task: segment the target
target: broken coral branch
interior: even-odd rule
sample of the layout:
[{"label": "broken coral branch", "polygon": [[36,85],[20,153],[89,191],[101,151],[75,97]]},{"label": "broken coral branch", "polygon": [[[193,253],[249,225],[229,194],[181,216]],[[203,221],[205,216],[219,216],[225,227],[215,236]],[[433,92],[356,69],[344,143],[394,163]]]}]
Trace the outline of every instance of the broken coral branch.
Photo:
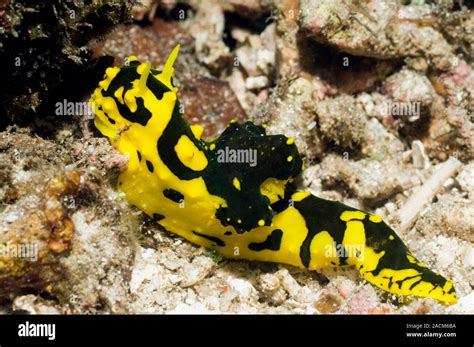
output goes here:
[{"label": "broken coral branch", "polygon": [[398,229],[399,233],[403,234],[411,227],[422,210],[434,197],[439,192],[442,187],[444,182],[459,171],[462,165],[460,161],[451,156],[448,160],[441,164],[428,180],[418,189],[396,213],[396,217],[400,223]]}]

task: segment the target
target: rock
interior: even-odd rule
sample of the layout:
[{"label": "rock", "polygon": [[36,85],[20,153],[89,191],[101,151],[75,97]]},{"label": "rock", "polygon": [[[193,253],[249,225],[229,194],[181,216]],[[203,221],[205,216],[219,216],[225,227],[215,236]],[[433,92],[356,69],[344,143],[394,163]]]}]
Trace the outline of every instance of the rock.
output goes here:
[{"label": "rock", "polygon": [[185,303],[179,303],[174,309],[166,313],[169,314],[183,315],[192,314],[219,314],[220,312],[215,310],[211,310],[207,309],[204,305],[200,304],[193,305],[189,305]]},{"label": "rock", "polygon": [[152,0],[139,0],[134,3],[134,4],[131,10],[131,13],[134,20],[141,21],[142,21],[146,16],[149,21],[152,21],[155,16],[156,11],[158,4],[156,1]]},{"label": "rock", "polygon": [[417,221],[415,225],[416,229],[428,238],[438,235],[456,236],[462,239],[472,242],[474,241],[474,205],[467,200],[453,197],[450,198],[447,197],[429,206],[425,212]]},{"label": "rock", "polygon": [[472,314],[473,311],[474,313],[474,292],[471,292],[467,295],[459,298],[459,300],[457,304],[450,306],[447,310],[448,313],[463,314]]},{"label": "rock", "polygon": [[289,295],[293,297],[297,297],[300,293],[301,289],[301,287],[294,278],[288,271],[287,269],[283,268],[281,269],[275,273],[275,276],[279,279],[282,286],[288,293]]},{"label": "rock", "polygon": [[[441,161],[445,161],[449,156],[453,156],[464,162],[471,161],[474,157],[474,125],[470,118],[471,111],[457,104],[465,105],[465,101],[455,101],[457,105],[450,105],[446,106],[445,98],[437,97],[431,107],[431,116],[427,132],[425,136],[422,140],[429,156],[436,158]],[[463,98],[464,93],[457,91],[456,94]]]},{"label": "rock", "polygon": [[247,45],[238,48],[235,52],[238,64],[242,66],[246,74],[250,76],[258,76],[261,72],[257,65],[257,61],[256,56],[257,52],[251,47]]},{"label": "rock", "polygon": [[457,176],[456,179],[460,187],[463,191],[468,193],[469,197],[473,198],[474,194],[474,163],[469,163],[463,167]]},{"label": "rock", "polygon": [[319,121],[319,127],[322,135],[327,142],[333,142],[338,146],[345,148],[351,148],[361,143],[365,135],[365,131],[367,127],[367,117],[363,111],[356,106],[355,99],[349,96],[341,96],[336,98],[326,99],[314,104],[314,108]]},{"label": "rock", "polygon": [[[59,307],[67,307],[67,312],[127,312],[129,308],[129,282],[136,238],[130,233],[134,220],[124,201],[119,201],[101,177],[100,172],[106,165],[93,156],[103,152],[103,145],[93,139],[79,146],[77,139],[67,138],[60,145],[44,140],[39,136],[13,131],[0,133],[0,154],[3,163],[8,163],[13,172],[4,171],[0,164],[0,176],[4,177],[9,187],[15,191],[14,202],[9,209],[0,211],[8,218],[0,217],[0,229],[9,230],[1,233],[1,243],[16,247],[28,244],[35,247],[32,258],[12,257],[0,263],[1,295],[11,295],[27,289],[34,293],[39,291],[47,293],[56,299]],[[91,145],[95,148],[93,153],[87,150]],[[70,164],[70,170],[65,169]],[[84,167],[79,171],[78,166]]]},{"label": "rock", "polygon": [[196,295],[194,291],[190,288],[188,288],[186,295],[185,303],[191,305],[195,304],[196,302]]},{"label": "rock", "polygon": [[193,286],[202,280],[207,276],[215,269],[216,265],[214,261],[210,258],[205,256],[198,256],[193,260],[191,264],[184,264],[184,274],[180,284],[184,288]]},{"label": "rock", "polygon": [[194,48],[198,60],[212,70],[217,72],[221,70],[230,59],[230,53],[229,49],[225,44],[223,40],[225,21],[223,9],[218,2],[207,0],[200,1],[196,14],[191,21],[189,31],[195,40]]},{"label": "rock", "polygon": [[203,302],[203,304],[207,310],[213,311],[217,311],[217,312],[221,311],[220,307],[224,305],[224,306],[228,306],[227,307],[226,311],[228,311],[230,303],[226,297],[224,300],[220,300],[218,297],[214,296],[206,296]]},{"label": "rock", "polygon": [[448,269],[454,262],[456,258],[456,254],[450,251],[452,248],[452,244],[449,239],[448,239],[442,235],[437,236],[437,240],[441,247],[440,248],[437,257],[437,261],[440,267],[446,269]]},{"label": "rock", "polygon": [[422,26],[414,24],[427,16],[435,16],[436,7],[432,7],[427,4],[415,5],[403,5],[387,0],[368,3],[363,2],[355,3],[339,0],[327,0],[319,1],[303,0],[300,4],[300,18],[301,28],[311,37],[323,44],[328,44],[344,52],[357,56],[371,57],[381,59],[390,59],[411,56],[422,56],[432,61],[434,66],[439,69],[444,69],[448,67],[454,55],[453,49],[439,31],[430,26]]},{"label": "rock", "polygon": [[150,248],[139,247],[137,251],[129,285],[131,294],[139,294],[140,290],[143,292],[142,284],[147,283],[148,287],[160,288],[163,284],[164,281],[161,279],[163,270],[161,266],[158,265],[160,257],[156,251]]},{"label": "rock", "polygon": [[260,275],[257,280],[257,289],[261,292],[263,299],[269,302],[274,305],[280,305],[284,303],[286,299],[286,294],[283,287],[282,287],[279,279],[275,274],[265,273],[267,274]]},{"label": "rock", "polygon": [[269,274],[264,274],[258,277],[259,288],[266,292],[273,292],[280,288],[280,281],[278,277],[272,274],[267,273]]},{"label": "rock", "polygon": [[391,99],[387,102],[388,115],[393,119],[395,124],[398,125],[417,122],[424,115],[429,114],[429,109],[435,97],[435,91],[430,81],[426,76],[415,71],[405,68],[391,76],[384,82],[383,87],[384,94]]},{"label": "rock", "polygon": [[181,104],[183,105],[185,114],[191,124],[198,124],[204,126],[204,130],[203,137],[217,137],[225,128],[232,119],[241,122],[247,118],[246,113],[233,91],[227,82],[205,78],[196,78],[192,81],[183,85],[179,95]]},{"label": "rock", "polygon": [[174,271],[180,268],[184,265],[183,261],[178,257],[174,251],[170,249],[166,249],[161,252],[160,260],[164,267],[165,267],[169,270]]},{"label": "rock", "polygon": [[30,199],[28,208],[20,209],[19,204],[14,207],[18,209],[16,213],[3,212],[6,218],[0,218],[0,252],[2,260],[0,264],[0,280],[1,286],[0,295],[7,295],[23,288],[45,289],[48,285],[64,275],[65,270],[60,264],[61,257],[70,251],[75,230],[75,226],[63,201],[67,195],[77,196],[82,187],[81,182],[83,173],[71,171],[50,180],[38,192],[43,198],[37,198],[35,203]]},{"label": "rock", "polygon": [[252,77],[248,77],[245,81],[246,88],[252,90],[261,89],[267,86],[269,82],[267,77],[265,76],[250,76]]},{"label": "rock", "polygon": [[236,60],[234,61],[234,65],[242,66],[246,74],[251,77],[262,76],[260,75],[269,76],[275,65],[276,52],[275,37],[275,25],[270,23],[260,35],[247,35],[246,38],[241,47],[237,48],[235,52],[236,56]]},{"label": "rock", "polygon": [[318,299],[314,304],[314,307],[322,314],[327,314],[336,312],[339,308],[343,302],[343,300],[338,292],[333,288],[329,288],[324,290],[323,290]]},{"label": "rock", "polygon": [[247,90],[246,83],[243,72],[239,69],[233,69],[231,74],[226,79],[236,96],[239,102],[242,106],[246,113],[249,114],[253,106],[253,101],[250,96]]},{"label": "rock", "polygon": [[12,309],[14,311],[21,312],[21,313],[25,312],[28,314],[34,315],[38,314],[42,315],[49,314],[61,314],[61,311],[57,308],[51,303],[35,295],[29,294],[28,295],[20,296],[16,297],[13,302]]},{"label": "rock", "polygon": [[255,20],[257,17],[269,14],[273,4],[272,0],[253,1],[255,0],[230,0],[223,2],[219,2],[227,11],[234,12],[238,14],[251,20]]},{"label": "rock", "polygon": [[[404,146],[402,142],[385,128],[379,121],[384,119],[386,115],[386,107],[381,105],[387,100],[382,97],[373,99],[367,93],[365,97],[354,98],[346,95],[333,98],[327,98],[321,101],[311,101],[307,106],[317,114],[319,123],[319,129],[323,138],[330,144],[334,144],[344,149],[359,149],[362,154],[381,160],[394,155],[403,150]],[[373,118],[369,119],[365,109],[370,111]],[[377,107],[377,111],[373,110]]]},{"label": "rock", "polygon": [[398,102],[411,103],[419,102],[424,106],[429,106],[433,101],[435,95],[435,91],[429,79],[424,75],[404,67],[402,70],[392,75],[384,82],[383,89],[385,95]]},{"label": "rock", "polygon": [[[86,42],[103,36],[119,23],[129,19],[131,4],[126,2],[118,2],[107,0],[99,3],[82,2],[78,3],[68,2],[50,3],[52,2],[2,1],[1,7],[2,29],[0,35],[0,54],[3,63],[14,62],[13,68],[5,70],[2,77],[5,82],[1,87],[0,100],[1,112],[0,125],[1,129],[12,120],[30,122],[35,118],[42,118],[46,115],[53,114],[55,101],[65,99],[76,98],[83,93],[87,93],[90,88],[87,81],[97,79],[105,68],[105,60],[97,61],[93,58]],[[69,88],[71,80],[75,81],[74,88]],[[60,122],[67,118],[57,117]]]},{"label": "rock", "polygon": [[471,269],[471,271],[474,267],[474,248],[471,246],[473,245],[467,245],[461,257],[461,259],[463,266],[467,269]]},{"label": "rock", "polygon": [[299,27],[298,25],[297,14],[299,10],[299,3],[292,0],[281,0],[273,2],[274,10],[274,16],[276,24],[276,32],[275,41],[278,59],[276,59],[276,74],[280,79],[285,79],[296,75],[301,68],[299,62],[300,58],[298,46]]},{"label": "rock", "polygon": [[357,284],[353,281],[346,277],[340,276],[338,276],[332,280],[330,285],[333,284],[342,298],[346,299],[350,297],[353,293],[357,291]]},{"label": "rock", "polygon": [[367,123],[367,127],[364,138],[361,144],[360,152],[365,155],[370,157],[372,159],[383,162],[384,160],[394,159],[398,161],[402,160],[399,155],[405,148],[405,147],[401,140],[382,125],[378,119],[372,118]]},{"label": "rock", "polygon": [[309,112],[306,105],[312,100],[315,86],[317,84],[308,79],[300,77],[291,81],[286,85],[278,86],[276,91],[270,96],[268,100],[258,111],[255,118],[262,123],[268,123],[267,134],[284,134],[289,137],[294,137],[301,155],[311,161],[322,153],[324,146],[316,130],[310,126],[314,121],[314,115]]},{"label": "rock", "polygon": [[322,179],[323,184],[326,188],[334,186],[343,182],[350,191],[354,195],[366,203],[371,204],[380,201],[403,191],[420,183],[413,171],[401,165],[397,159],[387,159],[380,162],[374,160],[364,159],[356,161],[346,160],[342,157],[334,155],[327,155],[321,163]]},{"label": "rock", "polygon": [[315,164],[308,167],[305,167],[305,169],[302,173],[302,177],[305,188],[306,187],[314,194],[319,196],[322,192],[323,188],[322,189],[321,174],[321,168],[319,164]]},{"label": "rock", "polygon": [[[61,298],[61,302],[69,302],[72,312],[93,312],[97,310],[114,313],[125,313],[130,311],[132,301],[129,292],[135,253],[136,241],[128,225],[122,221],[116,224],[121,225],[114,230],[102,225],[102,221],[90,210],[83,210],[71,215],[75,226],[75,236],[71,254],[61,260],[61,264],[64,268],[66,274],[62,280],[52,284],[51,292]],[[71,297],[75,298],[70,303]]]},{"label": "rock", "polygon": [[368,9],[362,5],[354,5],[341,1],[325,1],[313,2],[306,0],[300,2],[300,18],[302,29],[306,31],[310,36],[323,43],[332,45],[343,51],[356,55],[361,55],[379,58],[391,58],[396,56],[391,43],[383,39],[384,32],[383,27],[387,20],[381,17],[394,16],[397,10],[395,4],[385,4],[383,13],[379,8]]},{"label": "rock", "polygon": [[368,284],[365,284],[346,302],[343,308],[341,308],[340,313],[351,314],[359,314],[378,313],[382,307],[377,297],[374,287]]},{"label": "rock", "polygon": [[418,140],[416,140],[412,142],[412,153],[411,151],[412,156],[413,164],[416,168],[423,169],[428,169],[430,166],[430,162],[429,158],[426,153],[424,146],[422,142]]},{"label": "rock", "polygon": [[268,76],[272,73],[275,66],[276,60],[276,24],[269,24],[262,32],[259,36],[259,46],[255,47],[258,49],[257,58],[257,65],[266,76]]},{"label": "rock", "polygon": [[251,33],[249,30],[238,27],[233,27],[231,30],[231,36],[240,44],[244,44],[251,34]]},{"label": "rock", "polygon": [[256,293],[256,291],[254,287],[253,287],[251,283],[245,280],[236,278],[230,278],[229,277],[228,282],[231,288],[237,292],[241,298],[246,299],[250,298],[250,296]]},{"label": "rock", "polygon": [[455,66],[451,73],[451,77],[456,85],[467,88],[470,87],[471,89],[474,82],[474,69],[464,60],[458,60],[458,62]]},{"label": "rock", "polygon": [[384,95],[377,92],[374,92],[370,94],[364,93],[359,94],[356,98],[357,102],[361,105],[363,109],[369,117],[374,117],[381,122],[383,122],[389,114],[388,105],[389,101],[388,97]]}]

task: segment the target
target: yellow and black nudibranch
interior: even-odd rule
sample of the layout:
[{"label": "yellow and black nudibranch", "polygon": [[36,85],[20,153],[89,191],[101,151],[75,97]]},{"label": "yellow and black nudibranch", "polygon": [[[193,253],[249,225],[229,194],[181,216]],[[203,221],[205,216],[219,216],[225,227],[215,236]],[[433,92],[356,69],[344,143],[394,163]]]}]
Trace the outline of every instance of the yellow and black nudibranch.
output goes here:
[{"label": "yellow and black nudibranch", "polygon": [[369,214],[336,202],[322,199],[305,192],[296,191],[290,182],[302,171],[302,161],[293,140],[282,135],[266,135],[264,127],[248,122],[241,124],[232,121],[218,139],[208,142],[201,139],[203,128],[197,125],[189,126],[180,111],[176,88],[173,83],[174,63],[178,54],[178,45],[170,55],[161,72],[131,56],[125,67],[110,67],[90,99],[96,113],[95,124],[101,133],[109,138],[113,146],[129,157],[128,169],[119,176],[119,189],[125,193],[128,201],[145,212],[165,228],[198,245],[215,249],[225,257],[283,263],[310,269],[319,269],[324,267],[355,266],[365,280],[390,293],[434,298],[447,303],[455,303],[457,298],[453,283],[428,268],[414,257],[394,231],[379,216]]}]

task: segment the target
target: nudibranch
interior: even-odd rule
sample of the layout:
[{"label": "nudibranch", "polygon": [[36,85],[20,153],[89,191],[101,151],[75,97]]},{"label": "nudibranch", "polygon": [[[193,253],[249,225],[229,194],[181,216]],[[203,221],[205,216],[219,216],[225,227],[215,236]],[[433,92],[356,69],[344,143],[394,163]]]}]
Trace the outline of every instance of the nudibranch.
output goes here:
[{"label": "nudibranch", "polygon": [[174,71],[173,65],[179,50],[178,45],[172,52],[161,70],[155,70],[147,63],[142,63],[132,56],[122,68],[110,67],[90,99],[95,112],[95,125],[117,150],[129,157],[128,168],[119,176],[118,189],[124,192],[129,203],[138,207],[168,231],[175,233],[195,244],[214,249],[224,256],[229,258],[281,263],[314,270],[326,267],[354,266],[365,280],[389,293],[433,298],[446,303],[455,303],[457,298],[453,283],[437,273],[415,258],[396,233],[379,216],[361,211],[338,202],[322,199],[304,191],[297,191],[292,183],[302,170],[302,161],[293,139],[280,135],[267,135],[265,128],[248,121],[241,124],[231,121],[224,132],[216,139],[209,141],[202,139],[203,128],[198,125],[189,125],[183,116],[177,96],[178,90],[173,81]]}]

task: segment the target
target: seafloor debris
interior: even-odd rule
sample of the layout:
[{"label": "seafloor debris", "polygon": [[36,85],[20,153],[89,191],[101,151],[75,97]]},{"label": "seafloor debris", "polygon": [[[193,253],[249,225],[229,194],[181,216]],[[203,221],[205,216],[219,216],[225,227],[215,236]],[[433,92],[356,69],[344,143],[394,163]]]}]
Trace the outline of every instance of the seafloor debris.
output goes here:
[{"label": "seafloor debris", "polygon": [[16,313],[29,314],[59,314],[60,312],[57,308],[52,305],[49,301],[34,295],[28,294],[29,295],[17,296],[13,302],[12,307],[12,311]]},{"label": "seafloor debris", "polygon": [[342,184],[348,189],[350,194],[370,205],[382,201],[419,184],[419,180],[413,173],[413,169],[407,166],[401,165],[399,160],[395,159],[391,159],[380,161],[369,159],[362,159],[358,161],[354,161],[334,154],[330,154],[325,157],[321,163],[322,177],[323,184],[329,188]]},{"label": "seafloor debris", "polygon": [[206,66],[215,71],[219,71],[230,62],[230,48],[223,42],[223,37],[225,26],[225,21],[223,8],[218,2],[210,0],[203,0],[198,9],[195,17],[190,25],[189,32],[191,32],[194,38],[194,48],[197,59]]},{"label": "seafloor debris", "polygon": [[474,242],[474,209],[473,205],[469,200],[458,197],[449,197],[445,196],[443,200],[438,201],[430,206],[417,221],[415,226],[418,231],[428,239],[432,238],[435,235],[442,235],[455,236],[470,242]]},{"label": "seafloor debris", "polygon": [[351,148],[359,145],[364,141],[367,124],[367,118],[363,111],[356,107],[354,99],[347,95],[334,98],[327,98],[319,102],[314,103],[315,112],[317,116],[320,131],[322,136],[326,142],[331,142],[342,148]]},{"label": "seafloor debris", "polygon": [[410,228],[418,215],[426,204],[431,201],[438,192],[442,186],[448,179],[459,171],[461,164],[457,159],[451,158],[449,160],[440,165],[435,172],[407,201],[403,207],[397,213],[397,218],[399,218],[400,222],[398,229],[400,233],[404,233],[406,229]]},{"label": "seafloor debris", "polygon": [[311,162],[313,159],[321,154],[323,150],[323,144],[316,129],[316,123],[312,114],[308,111],[307,104],[311,100],[315,88],[318,88],[318,84],[314,85],[310,79],[300,77],[278,87],[274,92],[273,96],[260,108],[257,117],[261,121],[268,124],[268,132],[274,134],[285,133],[286,136],[295,138],[296,143],[301,154]]}]

